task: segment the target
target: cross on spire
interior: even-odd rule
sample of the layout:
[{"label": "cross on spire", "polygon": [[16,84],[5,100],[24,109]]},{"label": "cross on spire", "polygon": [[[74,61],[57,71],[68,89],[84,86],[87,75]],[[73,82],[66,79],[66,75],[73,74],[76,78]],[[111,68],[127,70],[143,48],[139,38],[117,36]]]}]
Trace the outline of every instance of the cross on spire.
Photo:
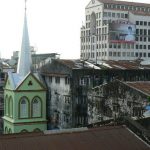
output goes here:
[{"label": "cross on spire", "polygon": [[27,8],[26,2],[27,4],[27,0],[25,0],[25,12]]}]

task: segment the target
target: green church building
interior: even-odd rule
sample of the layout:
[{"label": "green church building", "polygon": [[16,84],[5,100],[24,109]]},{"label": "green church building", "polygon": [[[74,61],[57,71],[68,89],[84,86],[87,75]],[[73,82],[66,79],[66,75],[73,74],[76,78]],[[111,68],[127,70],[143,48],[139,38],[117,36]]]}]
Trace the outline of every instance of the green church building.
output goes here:
[{"label": "green church building", "polygon": [[43,131],[47,129],[46,110],[46,89],[40,77],[38,74],[34,74],[33,75],[31,66],[32,66],[30,47],[27,23],[26,10],[26,6],[25,8],[24,25],[23,29],[23,33],[21,50],[19,60],[18,62],[17,73],[13,73],[9,72],[8,75],[5,85],[4,90],[4,115],[3,119],[4,123],[4,133],[6,134],[10,133],[29,132]]}]

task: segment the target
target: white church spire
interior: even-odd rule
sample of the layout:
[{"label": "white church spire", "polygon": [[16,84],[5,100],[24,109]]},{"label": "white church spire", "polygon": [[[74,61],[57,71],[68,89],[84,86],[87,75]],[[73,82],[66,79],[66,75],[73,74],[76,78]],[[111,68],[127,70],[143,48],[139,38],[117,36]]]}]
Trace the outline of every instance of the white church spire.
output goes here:
[{"label": "white church spire", "polygon": [[17,72],[18,74],[22,76],[26,76],[31,70],[32,61],[31,60],[31,56],[30,45],[28,31],[27,21],[26,10],[27,10],[26,5],[27,0],[25,0],[25,10],[24,21],[23,32],[22,41],[21,50],[18,63]]}]

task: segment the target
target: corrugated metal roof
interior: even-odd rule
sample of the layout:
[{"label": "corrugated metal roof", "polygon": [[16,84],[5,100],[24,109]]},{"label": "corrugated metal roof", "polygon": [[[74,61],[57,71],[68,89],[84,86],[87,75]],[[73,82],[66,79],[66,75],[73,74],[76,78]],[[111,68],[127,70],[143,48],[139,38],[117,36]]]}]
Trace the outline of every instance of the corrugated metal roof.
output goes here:
[{"label": "corrugated metal roof", "polygon": [[121,70],[130,69],[150,69],[150,65],[146,65],[146,66],[140,64],[140,62],[134,61],[122,61],[124,60],[120,61],[122,60],[118,61],[112,61],[114,60],[111,61],[110,59],[109,61],[105,61],[105,63],[112,67],[111,69],[123,69]]},{"label": "corrugated metal roof", "polygon": [[59,60],[55,60],[57,61],[69,67],[69,68],[76,69],[80,69],[84,68],[84,69],[88,68],[89,69],[94,69],[92,68],[97,69],[101,69],[93,63],[90,62],[77,59],[69,59],[71,60],[67,59],[57,59]]},{"label": "corrugated metal roof", "polygon": [[136,89],[148,95],[150,95],[150,81],[137,81],[135,82],[126,82],[127,85]]},{"label": "corrugated metal roof", "polygon": [[113,127],[102,127],[95,129],[89,129],[88,131],[72,133],[55,134],[49,135],[45,135],[41,133],[37,133],[37,134],[33,133],[27,134],[9,135],[1,136],[0,139],[0,150],[149,150],[150,148],[150,147],[140,140],[137,137],[124,127],[120,126],[116,127],[112,126]]},{"label": "corrugated metal roof", "polygon": [[121,60],[119,61],[111,60],[98,62],[100,63],[96,65],[95,66],[94,62],[90,62],[86,61],[83,62],[82,60],[72,60],[58,59],[60,60],[56,60],[59,61],[61,63],[62,63],[72,69],[84,69],[82,68],[87,69],[85,68],[90,69],[101,69],[101,66],[103,69],[103,66],[108,69],[123,69],[121,70],[129,69],[150,69],[150,64],[148,65],[141,65],[140,62],[142,61],[133,61]]}]

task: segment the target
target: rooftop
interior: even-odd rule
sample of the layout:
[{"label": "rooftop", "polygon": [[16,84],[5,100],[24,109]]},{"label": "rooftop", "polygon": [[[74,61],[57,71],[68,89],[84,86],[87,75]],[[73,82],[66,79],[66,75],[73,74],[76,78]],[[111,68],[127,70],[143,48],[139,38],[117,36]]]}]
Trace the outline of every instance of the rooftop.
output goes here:
[{"label": "rooftop", "polygon": [[85,60],[85,61],[77,59],[58,59],[53,61],[57,61],[57,62],[62,64],[68,67],[68,68],[75,69],[102,69],[106,68],[104,69],[123,69],[121,70],[130,69],[150,69],[150,62],[146,63],[144,63],[142,64],[140,60],[130,61],[124,60],[116,61],[112,60],[104,61],[99,61],[98,64],[93,63],[95,62]]},{"label": "rooftop", "polygon": [[126,128],[122,126],[114,126],[110,127],[106,126],[108,127],[100,127],[96,129],[89,129],[84,131],[65,133],[48,134],[40,133],[34,133],[18,134],[6,135],[0,136],[0,149],[3,150],[25,150],[30,149],[35,150],[39,150],[43,149],[44,150],[48,149],[57,150],[93,150],[91,149],[98,150],[121,150],[133,150],[149,150],[150,148],[150,147],[138,138],[131,132]]},{"label": "rooftop", "polygon": [[144,63],[143,64],[141,63],[145,61],[139,60],[130,61],[126,60],[121,60],[117,61],[113,60],[109,60],[107,61],[103,61],[99,62],[99,63],[101,67],[105,66],[106,69],[119,69],[123,70],[130,69],[128,70],[132,69],[130,70],[134,69],[132,70],[137,69],[135,70],[140,69],[150,69],[150,62]]},{"label": "rooftop", "polygon": [[138,81],[134,82],[126,82],[127,85],[145,94],[150,95],[150,81]]},{"label": "rooftop", "polygon": [[134,6],[138,6],[143,7],[141,6],[146,7],[150,7],[150,4],[146,3],[142,3],[134,2],[125,1],[111,0],[100,0],[98,1],[103,3],[110,4],[120,4]]}]

